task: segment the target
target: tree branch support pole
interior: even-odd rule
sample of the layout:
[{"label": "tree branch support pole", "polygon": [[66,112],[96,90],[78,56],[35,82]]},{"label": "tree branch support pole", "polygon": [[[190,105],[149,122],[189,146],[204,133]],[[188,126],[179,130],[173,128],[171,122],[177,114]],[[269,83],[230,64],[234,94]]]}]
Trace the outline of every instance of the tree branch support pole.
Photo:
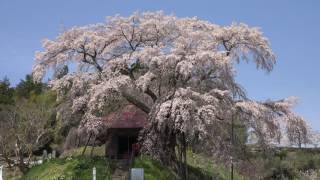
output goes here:
[{"label": "tree branch support pole", "polygon": [[231,173],[230,171],[231,175],[231,180],[235,179],[233,177],[234,173],[233,158],[233,152],[234,136],[234,115],[232,115],[231,124]]},{"label": "tree branch support pole", "polygon": [[182,143],[183,150],[182,148],[183,156],[183,176],[185,180],[187,180],[188,175],[187,166],[187,145],[185,133],[183,133],[182,136],[182,141],[183,145]]},{"label": "tree branch support pole", "polygon": [[90,133],[90,134],[84,148],[82,152],[82,155],[84,155],[84,154],[91,139],[92,135],[92,133]]},{"label": "tree branch support pole", "polygon": [[188,175],[187,172],[187,144],[185,134],[183,131],[180,136],[179,134],[179,141],[180,143],[178,145],[178,155],[179,173],[181,177],[182,180],[187,180]]}]

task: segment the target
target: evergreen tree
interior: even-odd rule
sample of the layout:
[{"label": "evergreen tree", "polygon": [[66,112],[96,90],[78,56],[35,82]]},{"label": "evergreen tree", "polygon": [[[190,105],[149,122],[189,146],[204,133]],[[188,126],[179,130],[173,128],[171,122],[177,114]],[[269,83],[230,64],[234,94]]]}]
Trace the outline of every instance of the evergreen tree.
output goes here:
[{"label": "evergreen tree", "polygon": [[10,87],[10,82],[8,78],[6,77],[4,77],[3,80],[0,80],[0,104],[9,104],[13,103],[13,99],[14,89]]},{"label": "evergreen tree", "polygon": [[25,80],[21,80],[19,84],[17,85],[16,90],[15,92],[17,97],[21,97],[28,98],[33,94],[39,94],[43,91],[44,85],[43,83],[35,82],[34,83],[33,79],[31,75],[26,75],[26,76]]}]

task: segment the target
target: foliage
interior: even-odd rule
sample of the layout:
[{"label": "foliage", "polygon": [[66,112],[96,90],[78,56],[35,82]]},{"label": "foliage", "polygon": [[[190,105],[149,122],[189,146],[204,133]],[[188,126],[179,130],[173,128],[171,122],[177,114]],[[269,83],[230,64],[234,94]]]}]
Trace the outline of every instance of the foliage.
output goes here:
[{"label": "foliage", "polygon": [[17,85],[15,89],[15,93],[17,97],[29,98],[30,96],[34,94],[35,95],[39,95],[43,90],[45,86],[43,83],[39,82],[35,82],[32,77],[31,75],[26,75],[25,80],[21,80],[18,85]]},{"label": "foliage", "polygon": [[9,104],[13,103],[13,97],[14,89],[10,87],[10,82],[8,78],[6,77],[2,80],[0,80],[0,104]]},{"label": "foliage", "polygon": [[34,94],[29,96],[29,99],[21,98],[16,99],[13,104],[2,106],[0,113],[0,147],[1,155],[10,167],[13,163],[12,157],[15,155],[18,161],[18,166],[22,172],[26,172],[29,162],[36,151],[40,151],[52,141],[52,132],[54,121],[54,111],[55,97],[50,90],[39,95]]},{"label": "foliage", "polygon": [[273,166],[268,170],[266,174],[267,174],[264,179],[276,179],[274,180],[289,179],[287,180],[297,178],[297,174],[291,164],[287,162],[283,162],[278,160],[275,160],[272,164]]},{"label": "foliage", "polygon": [[[268,152],[267,154],[261,151],[255,151],[248,154],[248,158],[250,163],[246,162],[237,166],[238,171],[246,177],[251,177],[248,179],[312,179],[311,177],[315,177],[313,179],[317,179],[317,172],[320,171],[320,158],[319,149],[307,149],[303,148],[301,149],[295,148],[279,148],[272,153]],[[246,169],[249,167],[253,167],[248,170]]]}]

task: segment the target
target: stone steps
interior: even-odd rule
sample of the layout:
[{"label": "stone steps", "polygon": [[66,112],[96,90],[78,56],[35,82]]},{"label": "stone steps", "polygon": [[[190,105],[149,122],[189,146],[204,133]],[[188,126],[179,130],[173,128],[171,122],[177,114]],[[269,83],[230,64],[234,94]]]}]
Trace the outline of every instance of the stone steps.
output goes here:
[{"label": "stone steps", "polygon": [[128,176],[128,172],[129,168],[128,161],[126,160],[118,160],[116,163],[116,168],[114,172],[111,177],[112,180],[126,180]]}]

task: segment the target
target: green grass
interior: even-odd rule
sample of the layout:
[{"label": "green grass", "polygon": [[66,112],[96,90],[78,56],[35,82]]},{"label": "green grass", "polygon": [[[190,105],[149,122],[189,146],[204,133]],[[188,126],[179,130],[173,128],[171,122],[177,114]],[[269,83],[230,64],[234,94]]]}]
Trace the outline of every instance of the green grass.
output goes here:
[{"label": "green grass", "polygon": [[[201,155],[193,153],[190,149],[187,153],[187,160],[189,167],[188,166],[189,172],[189,178],[192,180],[211,180],[213,176],[220,180],[227,180],[231,179],[230,174],[230,170],[222,166],[218,166],[218,165],[213,163],[211,159]],[[234,174],[234,180],[243,180],[244,178],[235,171]]]},{"label": "green grass", "polygon": [[133,166],[135,168],[144,168],[145,178],[147,180],[178,180],[179,178],[170,168],[164,167],[157,161],[154,160],[147,156],[141,156],[134,159]]},{"label": "green grass", "polygon": [[30,169],[21,179],[22,180],[70,180],[74,179],[79,180],[85,180],[92,179],[92,168],[95,167],[97,168],[97,179],[101,179],[107,177],[108,173],[105,160],[101,157],[92,157],[94,158],[76,156],[75,157],[71,157],[51,160],[44,163],[44,164],[36,166]]},{"label": "green grass", "polygon": [[[227,180],[231,179],[230,176],[229,170],[223,167],[218,166],[212,163],[209,159],[197,154],[195,154],[188,150],[187,158],[188,164],[188,179],[193,180],[212,180],[212,177],[215,177],[220,180]],[[140,168],[144,168],[145,176],[145,180],[180,180],[179,176],[171,169],[167,167],[163,167],[159,162],[154,160],[147,156],[140,156],[134,160],[133,167]],[[235,180],[240,180],[245,179],[235,172],[234,177]]]},{"label": "green grass", "polygon": [[[61,157],[77,156],[81,156],[83,151],[84,147],[80,147],[78,148],[73,149],[69,150],[68,150],[61,155]],[[92,154],[93,156],[97,156],[104,157],[105,155],[105,147],[104,145],[102,146],[94,147],[93,153]],[[84,154],[86,156],[90,156],[92,148],[92,146],[88,146]]]}]

